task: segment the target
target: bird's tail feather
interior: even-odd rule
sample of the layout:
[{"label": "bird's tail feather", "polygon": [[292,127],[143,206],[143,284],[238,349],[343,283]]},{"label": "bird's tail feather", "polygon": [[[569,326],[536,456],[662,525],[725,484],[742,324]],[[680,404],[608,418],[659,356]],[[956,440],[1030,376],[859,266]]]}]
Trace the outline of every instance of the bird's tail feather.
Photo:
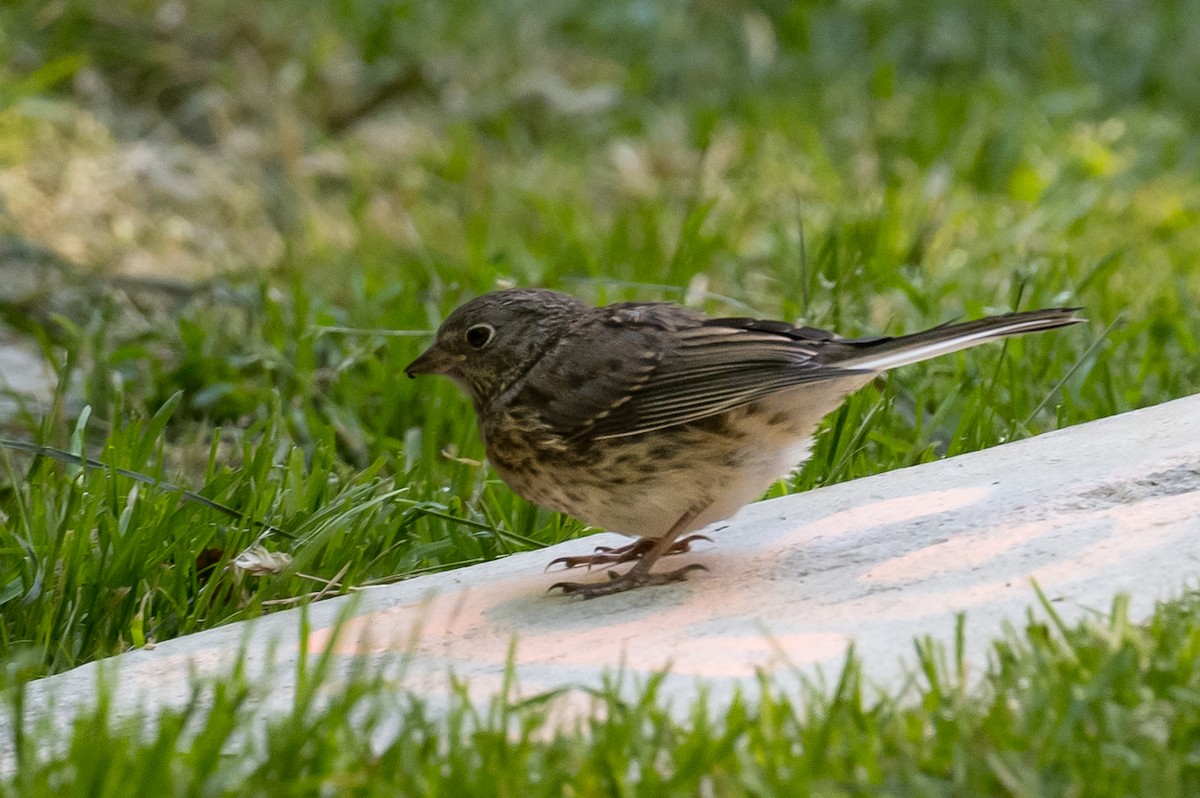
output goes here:
[{"label": "bird's tail feather", "polygon": [[960,323],[947,324],[914,334],[857,343],[851,342],[852,350],[837,357],[836,365],[841,368],[879,372],[961,350],[998,338],[1052,329],[1086,321],[1076,315],[1077,308],[1053,308],[1033,311],[1017,312]]}]

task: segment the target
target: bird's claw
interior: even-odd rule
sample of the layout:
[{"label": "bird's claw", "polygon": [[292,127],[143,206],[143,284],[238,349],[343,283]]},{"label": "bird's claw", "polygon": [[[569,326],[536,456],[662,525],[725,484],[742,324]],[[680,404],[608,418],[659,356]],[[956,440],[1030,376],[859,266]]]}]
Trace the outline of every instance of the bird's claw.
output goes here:
[{"label": "bird's claw", "polygon": [[550,586],[547,591],[562,590],[563,594],[588,599],[614,594],[649,585],[661,585],[684,581],[690,572],[698,570],[707,571],[707,567],[698,563],[693,563],[672,571],[659,573],[647,572],[638,572],[636,568],[624,574],[619,574],[615,571],[607,571],[608,581],[587,583],[573,582],[559,582]]},{"label": "bird's claw", "polygon": [[[597,546],[591,555],[564,556],[554,559],[545,567],[546,572],[560,563],[564,565],[564,571],[585,565],[588,569],[600,565],[612,565],[639,560],[657,542],[653,539],[643,538],[627,545],[619,547]],[[693,543],[698,541],[713,542],[707,535],[695,534],[680,539],[664,552],[663,556],[675,555],[689,552]]]}]

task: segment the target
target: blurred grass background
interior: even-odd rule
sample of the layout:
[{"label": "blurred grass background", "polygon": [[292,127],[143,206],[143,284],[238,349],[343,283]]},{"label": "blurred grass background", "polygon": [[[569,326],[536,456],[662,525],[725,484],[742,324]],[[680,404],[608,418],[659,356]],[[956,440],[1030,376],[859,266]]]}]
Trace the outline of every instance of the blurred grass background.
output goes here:
[{"label": "blurred grass background", "polygon": [[0,658],[39,674],[287,605],[294,599],[493,558],[580,534],[579,524],[520,502],[484,466],[470,408],[447,381],[403,379],[401,370],[427,339],[331,329],[429,332],[454,305],[500,284],[545,285],[598,301],[669,298],[718,313],[800,319],[847,334],[896,333],[986,312],[1060,304],[1083,305],[1093,325],[959,355],[892,375],[835,413],[807,468],[772,494],[870,474],[1184,396],[1200,388],[1200,47],[1198,2],[699,2],[295,2],[51,0],[0,5],[0,345],[15,362],[44,364],[50,389],[20,391],[9,368],[4,436],[50,444],[191,487],[296,537],[268,541],[296,558],[284,573],[254,578],[226,567],[263,530],[106,471],[6,455],[0,509]]}]

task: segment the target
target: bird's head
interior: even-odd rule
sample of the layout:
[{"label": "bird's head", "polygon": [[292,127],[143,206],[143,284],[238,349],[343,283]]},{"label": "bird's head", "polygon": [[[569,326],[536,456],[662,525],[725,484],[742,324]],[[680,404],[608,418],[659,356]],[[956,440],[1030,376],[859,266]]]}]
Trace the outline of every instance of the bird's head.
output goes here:
[{"label": "bird's head", "polygon": [[587,306],[569,295],[541,289],[512,289],[490,293],[468,302],[451,313],[437,331],[435,343],[404,369],[410,378],[420,374],[443,374],[455,380],[470,396],[477,407],[487,406],[556,343]]}]

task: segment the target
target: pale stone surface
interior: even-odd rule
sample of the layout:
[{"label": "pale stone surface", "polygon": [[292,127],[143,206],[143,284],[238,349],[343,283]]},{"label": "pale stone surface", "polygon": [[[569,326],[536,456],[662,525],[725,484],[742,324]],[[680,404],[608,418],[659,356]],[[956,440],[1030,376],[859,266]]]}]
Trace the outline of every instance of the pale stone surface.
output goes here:
[{"label": "pale stone surface", "polygon": [[21,410],[22,404],[36,411],[50,402],[56,385],[55,378],[48,364],[30,347],[10,342],[0,342],[0,420],[8,419]]},{"label": "pale stone surface", "polygon": [[[750,686],[758,669],[836,677],[849,643],[855,641],[869,679],[882,686],[898,687],[912,673],[914,636],[952,640],[957,612],[966,612],[967,658],[977,674],[986,661],[989,643],[1008,621],[1021,625],[1036,600],[1030,581],[1035,579],[1063,615],[1074,619],[1091,610],[1107,611],[1115,594],[1129,592],[1137,616],[1196,582],[1200,558],[1200,402],[1196,396],[976,453],[749,506],[694,554],[672,558],[672,565],[701,561],[711,569],[682,583],[583,602],[545,593],[562,572],[542,573],[550,559],[625,540],[606,534],[445,574],[427,576],[364,594],[334,647],[343,673],[363,656],[389,670],[396,682],[437,702],[445,694],[448,669],[470,680],[475,694],[484,697],[500,683],[510,643],[516,637],[516,663],[523,694],[564,685],[596,685],[604,671],[623,667],[637,677],[671,665],[664,689],[681,713],[703,683],[715,703],[728,699],[736,685]],[[44,680],[31,688],[30,706],[37,708],[53,693],[61,709],[87,700],[94,692],[98,667],[119,668],[118,707],[180,705],[188,699],[190,674],[217,675],[227,671],[241,646],[248,646],[252,674],[272,658],[283,664],[264,708],[286,709],[298,646],[297,611],[186,637]],[[311,652],[330,645],[333,622],[348,604],[338,598],[310,608]]]}]

